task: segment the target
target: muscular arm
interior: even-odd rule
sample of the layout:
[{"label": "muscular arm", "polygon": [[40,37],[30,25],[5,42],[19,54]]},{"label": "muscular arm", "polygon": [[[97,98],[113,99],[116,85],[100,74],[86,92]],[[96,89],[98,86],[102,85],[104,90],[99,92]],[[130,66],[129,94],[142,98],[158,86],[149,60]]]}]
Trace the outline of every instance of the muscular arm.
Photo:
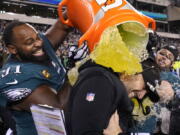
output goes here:
[{"label": "muscular arm", "polygon": [[69,31],[70,27],[66,26],[68,25],[62,24],[63,23],[59,20],[57,20],[54,25],[53,25],[49,28],[45,34],[46,36],[49,40],[53,46],[53,48],[57,49],[60,44],[65,38],[67,35]]},{"label": "muscular arm", "polygon": [[29,96],[24,99],[18,104],[12,106],[13,109],[19,110],[23,110],[30,111],[30,106],[33,104],[46,104],[50,106],[52,106],[58,108],[63,108],[65,105],[67,101],[69,93],[69,88],[68,90],[69,85],[65,83],[65,85],[62,90],[57,93],[52,89],[48,86],[46,85],[42,85],[35,89]]}]

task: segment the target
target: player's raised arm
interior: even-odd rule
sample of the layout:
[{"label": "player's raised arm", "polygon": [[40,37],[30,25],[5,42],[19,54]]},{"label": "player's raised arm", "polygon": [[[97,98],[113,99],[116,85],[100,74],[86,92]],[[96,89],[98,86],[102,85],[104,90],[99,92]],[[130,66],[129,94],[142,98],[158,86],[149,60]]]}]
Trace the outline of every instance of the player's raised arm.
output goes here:
[{"label": "player's raised arm", "polygon": [[[64,24],[58,19],[55,23],[55,24],[50,27],[46,32],[45,34],[50,41],[54,48],[57,49],[61,42],[63,41],[70,30],[70,27]],[[66,16],[66,10],[64,13],[64,16]]]}]

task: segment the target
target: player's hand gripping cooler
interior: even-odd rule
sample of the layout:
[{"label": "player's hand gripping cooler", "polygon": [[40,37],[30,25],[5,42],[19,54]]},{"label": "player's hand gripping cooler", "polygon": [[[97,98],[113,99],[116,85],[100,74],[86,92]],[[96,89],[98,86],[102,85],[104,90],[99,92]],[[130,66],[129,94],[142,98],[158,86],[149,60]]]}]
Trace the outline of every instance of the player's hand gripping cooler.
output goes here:
[{"label": "player's hand gripping cooler", "polygon": [[[67,25],[75,27],[80,30],[83,34],[79,41],[78,45],[82,45],[84,41],[87,41],[90,51],[91,52],[90,57],[97,63],[104,66],[112,68],[116,72],[124,72],[128,74],[133,74],[137,72],[141,72],[142,69],[139,63],[140,61],[145,59],[145,50],[148,40],[148,29],[152,29],[155,30],[156,25],[154,20],[140,13],[125,0],[63,0],[59,5],[58,10],[61,21]],[[62,9],[64,6],[67,7],[67,13],[68,19],[64,19],[62,13]]]}]

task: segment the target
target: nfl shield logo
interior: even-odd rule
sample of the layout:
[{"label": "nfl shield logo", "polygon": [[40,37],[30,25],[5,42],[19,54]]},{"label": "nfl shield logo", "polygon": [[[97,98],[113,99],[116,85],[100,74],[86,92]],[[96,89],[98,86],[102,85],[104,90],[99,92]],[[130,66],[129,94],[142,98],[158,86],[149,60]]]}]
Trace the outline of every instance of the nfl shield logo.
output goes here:
[{"label": "nfl shield logo", "polygon": [[86,98],[86,100],[90,102],[94,101],[95,95],[95,93],[87,93]]}]

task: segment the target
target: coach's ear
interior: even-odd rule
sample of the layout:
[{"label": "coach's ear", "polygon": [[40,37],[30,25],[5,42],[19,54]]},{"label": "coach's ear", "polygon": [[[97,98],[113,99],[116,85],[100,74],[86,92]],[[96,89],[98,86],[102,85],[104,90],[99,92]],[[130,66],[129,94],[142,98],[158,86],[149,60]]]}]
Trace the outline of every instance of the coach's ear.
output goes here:
[{"label": "coach's ear", "polygon": [[12,54],[16,54],[17,52],[16,47],[13,45],[8,45],[7,47],[9,52]]}]

